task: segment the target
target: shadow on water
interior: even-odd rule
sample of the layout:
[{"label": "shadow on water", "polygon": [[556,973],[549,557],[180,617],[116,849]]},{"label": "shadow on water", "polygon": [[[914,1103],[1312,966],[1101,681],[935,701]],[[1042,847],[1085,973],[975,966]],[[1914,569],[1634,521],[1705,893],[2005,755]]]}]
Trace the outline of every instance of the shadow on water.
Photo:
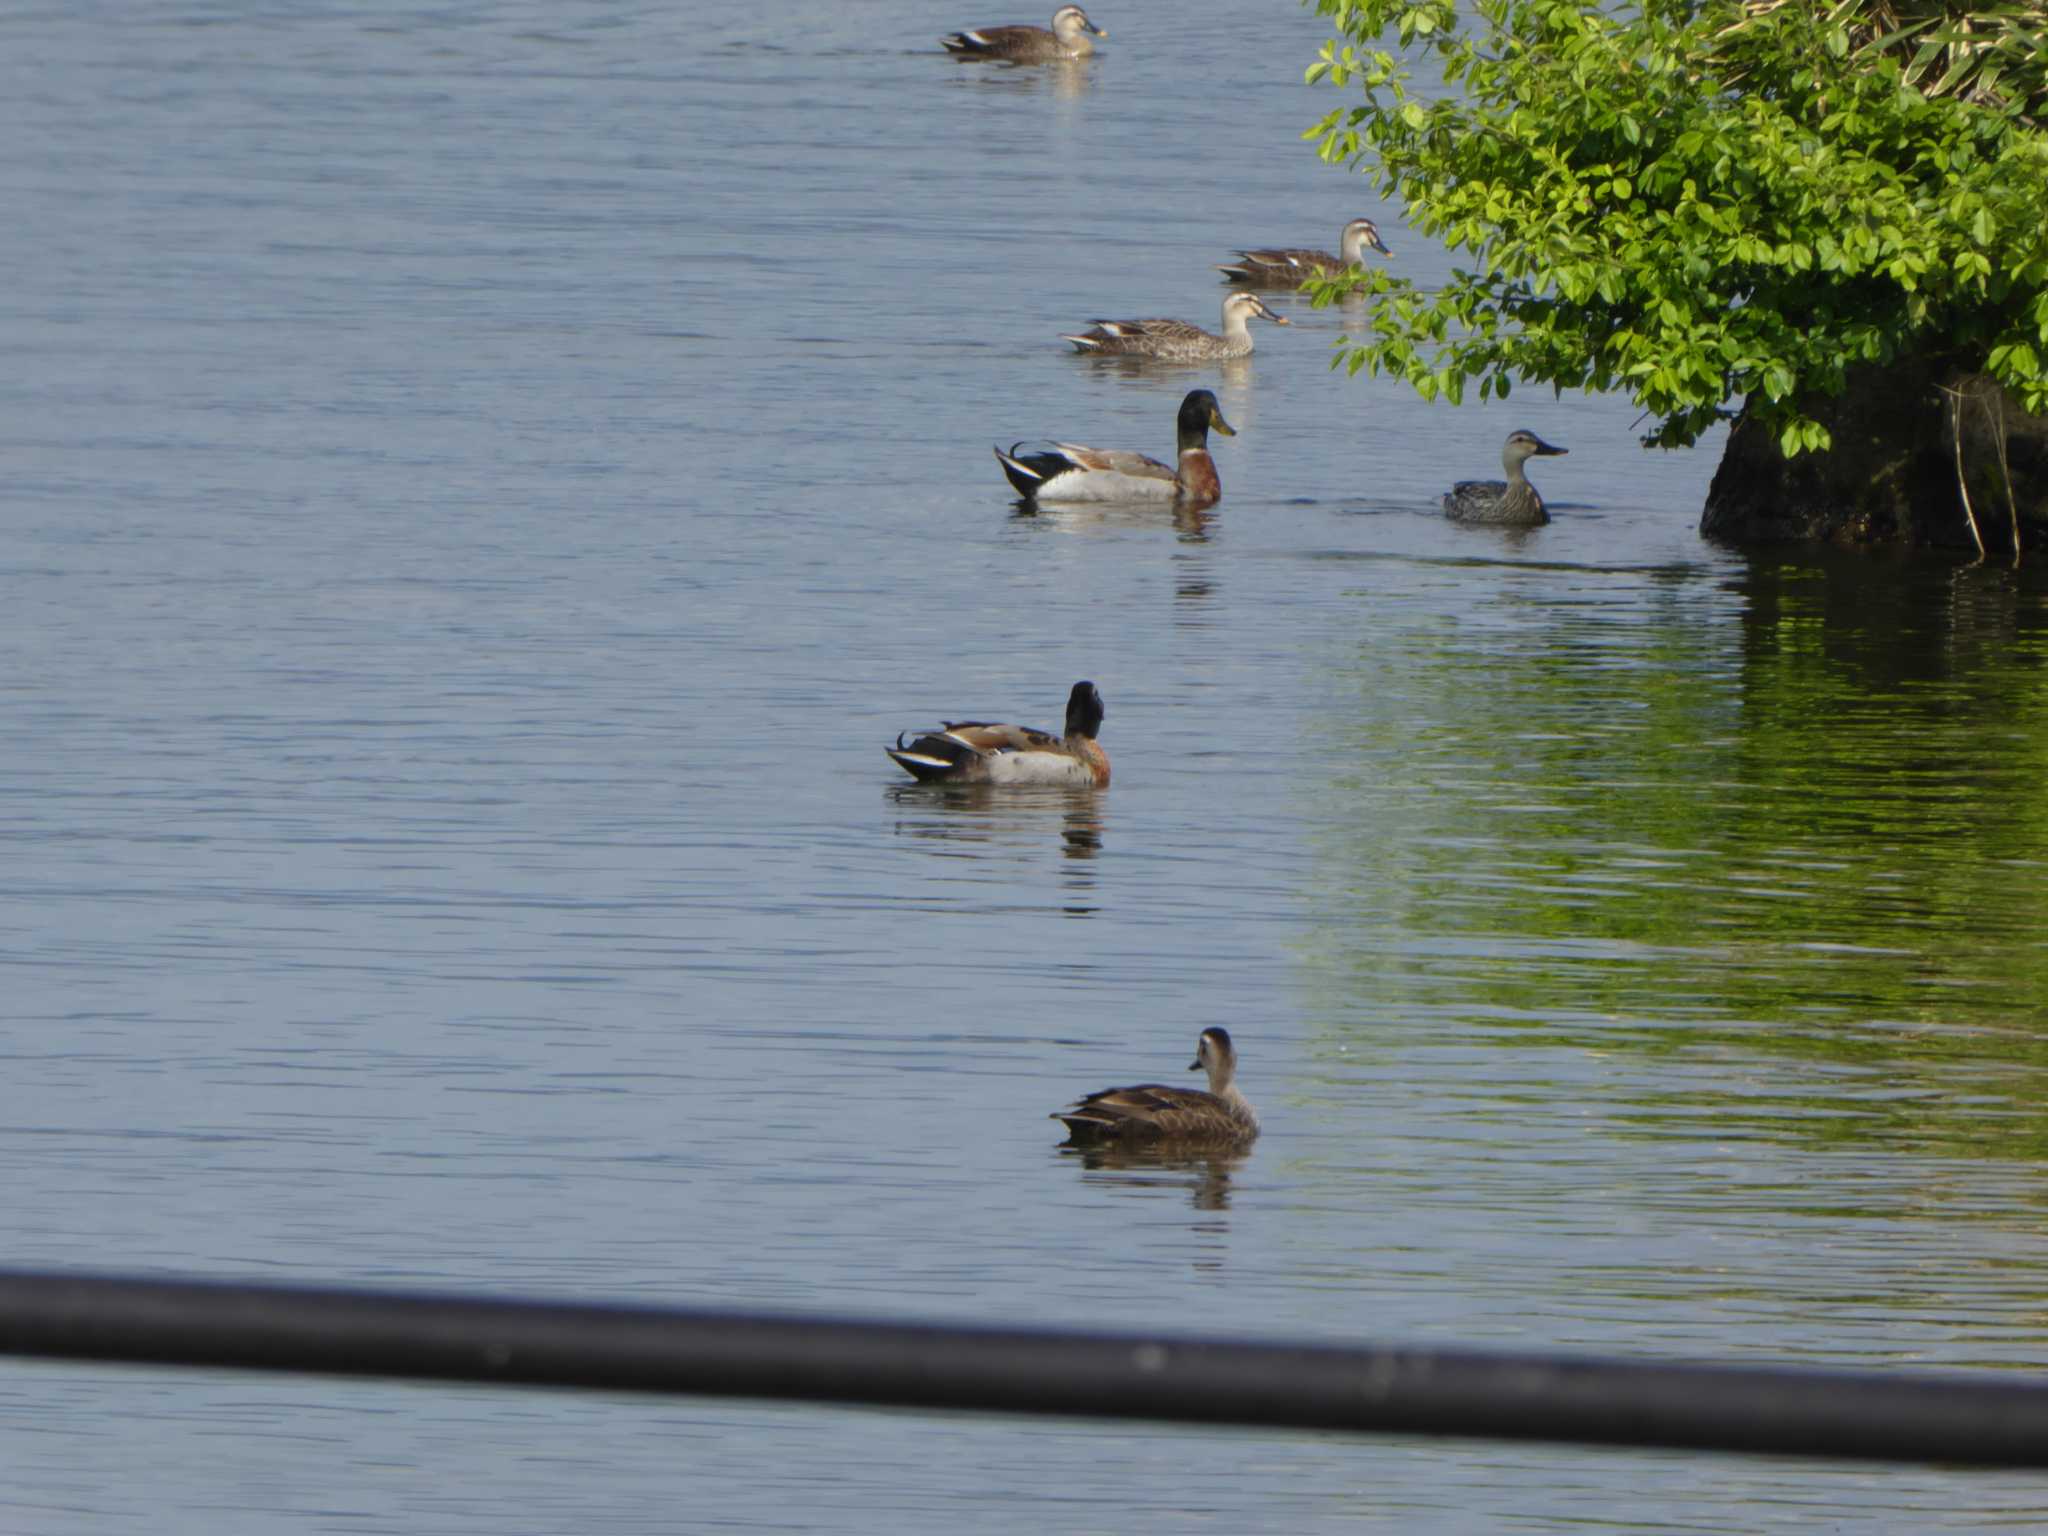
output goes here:
[{"label": "shadow on water", "polygon": [[[1093,83],[1094,59],[1086,58],[1039,64],[1021,64],[1003,60],[977,59],[970,56],[953,56],[948,61],[960,70],[959,84],[1026,95],[1042,92],[1057,100],[1076,100],[1086,95]],[[926,50],[916,50],[921,56]]]},{"label": "shadow on water", "polygon": [[[1172,359],[1120,354],[1076,353],[1082,365],[1098,374],[1111,374],[1126,382],[1146,383],[1167,379],[1183,382],[1190,388],[1214,378],[1221,387],[1219,393],[1244,390],[1254,379],[1255,359],[1250,356],[1225,359],[1195,360]],[[1191,316],[1183,316],[1196,324],[1206,323]],[[1088,325],[1100,324],[1102,320],[1090,318]],[[1112,316],[1104,318],[1119,319],[1127,317]]]},{"label": "shadow on water", "polygon": [[1078,1161],[1088,1184],[1137,1191],[1185,1191],[1196,1210],[1221,1211],[1229,1209],[1233,1174],[1247,1159],[1248,1153],[1193,1153],[1159,1149],[1086,1147],[1063,1144],[1055,1149],[1061,1157]]},{"label": "shadow on water", "polygon": [[1638,1126],[1807,1140],[1906,1139],[1962,1153],[2048,1157],[2048,1130],[2030,1111],[2048,1091],[2048,945],[2048,799],[2048,593],[2039,577],[1763,555],[1709,577],[1616,581],[1612,573],[1497,581],[1457,626],[1420,617],[1394,633],[1378,628],[1349,669],[1348,704],[1317,721],[1330,769],[1309,812],[1318,834],[1315,918],[1303,958],[1318,1015],[1333,1022],[1377,1015],[1376,1046],[1443,1034],[1517,1053],[1627,1051],[1721,1063],[1718,1092],[1646,1090],[1635,1106]]},{"label": "shadow on water", "polygon": [[[1068,788],[906,784],[892,786],[884,791],[899,814],[893,829],[898,836],[932,844],[939,857],[979,861],[1005,866],[1056,850],[1062,887],[1071,894],[1093,893],[1096,877],[1093,862],[1104,847],[1105,797],[1100,791]],[[1090,916],[1098,909],[1091,904],[1070,904],[1062,909],[1070,916]]]},{"label": "shadow on water", "polygon": [[1182,543],[1207,543],[1217,526],[1214,509],[1185,506],[1177,503],[1136,501],[1042,505],[1021,498],[1013,504],[1013,519],[1022,524],[1071,533],[1095,533],[1136,531],[1171,528]]}]

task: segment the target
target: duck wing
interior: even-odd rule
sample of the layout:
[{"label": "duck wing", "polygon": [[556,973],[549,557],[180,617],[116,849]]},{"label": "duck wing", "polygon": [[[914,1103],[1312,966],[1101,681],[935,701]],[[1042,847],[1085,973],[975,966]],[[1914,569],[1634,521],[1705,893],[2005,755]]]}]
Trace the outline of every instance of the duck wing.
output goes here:
[{"label": "duck wing", "polygon": [[1010,55],[1060,49],[1056,35],[1047,29],[1031,25],[1001,25],[966,29],[941,38],[942,43],[949,51],[960,54]]},{"label": "duck wing", "polygon": [[1344,263],[1336,256],[1326,251],[1306,248],[1264,248],[1240,253],[1245,259],[1265,268],[1298,270],[1305,276],[1312,275],[1325,269],[1341,267]]},{"label": "duck wing", "polygon": [[1085,1096],[1070,1109],[1052,1116],[1065,1122],[1073,1139],[1138,1140],[1214,1137],[1235,1122],[1224,1102],[1210,1093],[1154,1083],[1109,1089]]},{"label": "duck wing", "polygon": [[1151,353],[1215,342],[1218,338],[1189,322],[1172,318],[1158,318],[1091,321],[1091,328],[1083,333],[1066,334],[1062,336],[1083,353]]},{"label": "duck wing", "polygon": [[1346,265],[1341,259],[1328,252],[1304,248],[1258,248],[1241,251],[1237,262],[1219,265],[1217,269],[1231,282],[1294,287],[1311,278],[1342,269]]},{"label": "duck wing", "polygon": [[1129,339],[1144,338],[1155,340],[1190,340],[1210,335],[1192,322],[1168,317],[1154,317],[1141,319],[1114,321],[1092,321],[1093,326],[1112,335]]},{"label": "duck wing", "polygon": [[944,722],[945,734],[962,740],[982,752],[1006,751],[1055,750],[1063,747],[1062,739],[1045,732],[1012,724],[968,721],[954,722]]},{"label": "duck wing", "polygon": [[1100,450],[1076,444],[1056,443],[1051,445],[1073,468],[1087,472],[1115,474],[1144,479],[1158,479],[1172,482],[1177,480],[1177,473],[1172,467],[1141,453],[1125,450]]}]

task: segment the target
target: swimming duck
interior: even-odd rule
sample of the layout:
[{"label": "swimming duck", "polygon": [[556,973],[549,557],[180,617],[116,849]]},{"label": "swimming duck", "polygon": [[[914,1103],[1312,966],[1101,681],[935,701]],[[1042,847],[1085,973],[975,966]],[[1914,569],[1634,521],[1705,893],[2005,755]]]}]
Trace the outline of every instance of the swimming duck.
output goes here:
[{"label": "swimming duck", "polygon": [[944,723],[939,731],[919,734],[907,743],[901,733],[887,755],[922,782],[1063,785],[1101,788],[1110,782],[1110,760],[1096,739],[1105,716],[1103,701],[1093,682],[1077,681],[1070,692],[1063,738],[1020,726],[967,721]]},{"label": "swimming duck", "polygon": [[1531,456],[1562,456],[1569,450],[1548,444],[1528,430],[1516,430],[1507,437],[1501,457],[1508,480],[1459,482],[1441,499],[1446,516],[1455,521],[1505,526],[1540,526],[1550,520],[1541,498],[1524,473],[1523,464]]},{"label": "swimming duck", "polygon": [[1232,437],[1236,431],[1223,419],[1217,399],[1210,390],[1196,389],[1185,395],[1177,415],[1178,461],[1174,468],[1135,451],[1095,449],[1071,443],[1053,442],[1043,451],[1020,455],[1018,442],[1006,453],[999,446],[994,449],[1012,486],[1026,499],[1042,502],[1177,500],[1184,506],[1206,505],[1220,498],[1220,480],[1207,446],[1210,428]]},{"label": "swimming duck", "polygon": [[1208,1092],[1157,1084],[1108,1089],[1082,1097],[1073,1107],[1050,1116],[1065,1122],[1072,1145],[1175,1143],[1243,1146],[1257,1137],[1260,1127],[1254,1110],[1234,1082],[1237,1056],[1228,1031],[1214,1026],[1201,1032],[1196,1059],[1189,1070],[1206,1068],[1209,1080]]},{"label": "swimming duck", "polygon": [[1090,36],[1106,38],[1107,32],[1093,24],[1079,5],[1063,5],[1052,17],[1050,29],[1029,25],[1005,25],[964,30],[944,37],[941,42],[954,56],[1005,60],[1016,63],[1043,63],[1079,59],[1094,52]]},{"label": "swimming duck", "polygon": [[1230,359],[1249,356],[1255,347],[1247,325],[1254,316],[1285,326],[1291,322],[1271,309],[1253,293],[1233,292],[1222,301],[1222,335],[1211,334],[1188,322],[1167,317],[1115,321],[1093,320],[1087,333],[1063,335],[1081,352],[1099,355],[1147,356],[1164,360],[1186,362]]},{"label": "swimming duck", "polygon": [[1238,262],[1217,266],[1228,282],[1248,286],[1297,288],[1309,279],[1327,276],[1364,264],[1364,253],[1368,247],[1390,257],[1391,253],[1371,220],[1361,218],[1350,221],[1341,231],[1338,256],[1322,250],[1298,248],[1261,248],[1240,251]]}]

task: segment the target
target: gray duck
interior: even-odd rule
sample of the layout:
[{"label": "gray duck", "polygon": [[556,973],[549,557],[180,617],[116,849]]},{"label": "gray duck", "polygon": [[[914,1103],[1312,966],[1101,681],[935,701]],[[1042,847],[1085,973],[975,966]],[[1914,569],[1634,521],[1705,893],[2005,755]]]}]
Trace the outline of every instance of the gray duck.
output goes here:
[{"label": "gray duck", "polygon": [[1565,455],[1569,450],[1551,445],[1527,430],[1517,430],[1507,437],[1501,458],[1508,480],[1459,482],[1441,499],[1444,512],[1453,521],[1501,526],[1540,526],[1551,520],[1542,500],[1522,468],[1529,457]]}]

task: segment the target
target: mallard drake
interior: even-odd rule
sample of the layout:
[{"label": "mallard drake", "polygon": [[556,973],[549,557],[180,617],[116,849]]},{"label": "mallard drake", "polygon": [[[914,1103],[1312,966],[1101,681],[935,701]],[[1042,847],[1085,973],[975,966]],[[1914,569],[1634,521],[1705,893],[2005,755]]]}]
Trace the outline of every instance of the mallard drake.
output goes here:
[{"label": "mallard drake", "polygon": [[1133,451],[1102,450],[1056,441],[1042,451],[1020,455],[1021,442],[1006,452],[997,446],[994,450],[1012,486],[1026,499],[1042,502],[1176,500],[1185,506],[1206,505],[1220,498],[1220,480],[1207,446],[1210,428],[1232,437],[1236,432],[1223,418],[1215,395],[1201,388],[1186,394],[1177,414],[1177,468]]},{"label": "mallard drake", "polygon": [[1260,248],[1241,251],[1237,262],[1217,266],[1229,282],[1246,286],[1298,288],[1303,282],[1362,265],[1367,247],[1387,256],[1392,256],[1371,220],[1362,218],[1350,221],[1340,233],[1339,254],[1304,248]]},{"label": "mallard drake", "polygon": [[1087,1095],[1070,1108],[1050,1116],[1066,1123],[1071,1143],[1079,1145],[1117,1144],[1246,1145],[1260,1133],[1256,1114],[1234,1081],[1238,1057],[1228,1031],[1214,1026],[1202,1031],[1191,1070],[1206,1068],[1209,1080],[1208,1092],[1153,1083],[1110,1089]]},{"label": "mallard drake", "polygon": [[1015,725],[967,721],[945,722],[939,731],[919,734],[907,742],[900,733],[894,748],[885,749],[887,755],[920,781],[965,784],[1029,784],[1104,788],[1110,781],[1110,760],[1096,739],[1105,716],[1103,701],[1093,682],[1077,681],[1070,692],[1063,737]]},{"label": "mallard drake", "polygon": [[1050,29],[1029,25],[1006,25],[963,30],[942,38],[943,45],[955,56],[1005,60],[1016,63],[1046,63],[1082,58],[1095,51],[1090,36],[1105,38],[1109,35],[1091,21],[1079,5],[1064,5],[1052,16]]},{"label": "mallard drake", "polygon": [[1504,526],[1538,526],[1550,521],[1543,501],[1524,473],[1523,465],[1531,456],[1562,456],[1569,450],[1551,445],[1527,430],[1517,430],[1507,437],[1501,457],[1508,480],[1459,482],[1442,499],[1442,507],[1450,520]]},{"label": "mallard drake", "polygon": [[1207,332],[1189,322],[1165,317],[1114,321],[1094,320],[1086,333],[1063,335],[1081,352],[1099,355],[1145,356],[1171,361],[1190,362],[1228,359],[1249,356],[1255,347],[1248,325],[1255,316],[1283,326],[1291,323],[1250,292],[1232,292],[1222,303],[1222,335]]}]

